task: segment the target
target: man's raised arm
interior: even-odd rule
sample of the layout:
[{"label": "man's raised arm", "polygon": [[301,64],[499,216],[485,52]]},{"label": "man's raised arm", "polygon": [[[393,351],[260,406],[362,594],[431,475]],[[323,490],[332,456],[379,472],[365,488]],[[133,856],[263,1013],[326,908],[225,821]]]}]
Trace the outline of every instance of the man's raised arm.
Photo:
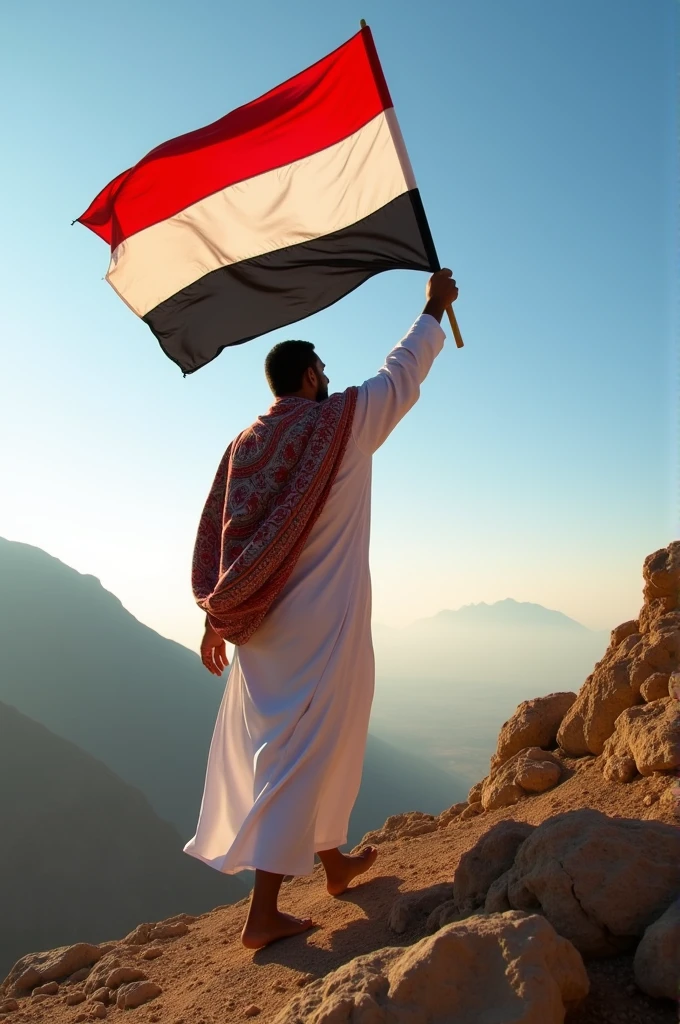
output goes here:
[{"label": "man's raised arm", "polygon": [[368,456],[379,448],[397,424],[415,403],[419,397],[421,384],[427,375],[435,358],[442,349],[445,336],[440,324],[444,311],[458,296],[458,288],[450,270],[442,269],[430,277],[426,287],[426,305],[408,333],[390,353],[378,374],[365,382],[359,389],[353,427],[353,437],[359,448]]}]

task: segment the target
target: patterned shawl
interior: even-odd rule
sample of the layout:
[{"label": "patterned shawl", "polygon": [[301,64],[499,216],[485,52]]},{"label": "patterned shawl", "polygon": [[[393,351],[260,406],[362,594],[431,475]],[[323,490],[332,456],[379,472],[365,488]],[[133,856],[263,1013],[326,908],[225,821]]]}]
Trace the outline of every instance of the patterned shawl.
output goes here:
[{"label": "patterned shawl", "polygon": [[324,506],[337,473],[350,436],[358,389],[350,388],[321,402],[294,397],[278,398],[269,411],[233,441],[221,461],[199,523],[192,565],[192,586],[195,599],[218,634],[231,643],[243,645],[252,637],[290,576],[312,528]]}]

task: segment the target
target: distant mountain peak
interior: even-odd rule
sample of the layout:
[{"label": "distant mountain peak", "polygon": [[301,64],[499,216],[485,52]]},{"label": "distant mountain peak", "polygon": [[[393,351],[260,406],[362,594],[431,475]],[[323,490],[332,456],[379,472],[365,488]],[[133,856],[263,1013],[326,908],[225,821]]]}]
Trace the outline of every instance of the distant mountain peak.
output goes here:
[{"label": "distant mountain peak", "polygon": [[492,603],[481,602],[464,605],[454,610],[446,608],[430,618],[418,620],[414,625],[423,626],[429,623],[435,625],[452,624],[509,626],[546,627],[583,630],[590,632],[584,625],[560,611],[548,608],[537,603],[518,601],[510,596]]}]

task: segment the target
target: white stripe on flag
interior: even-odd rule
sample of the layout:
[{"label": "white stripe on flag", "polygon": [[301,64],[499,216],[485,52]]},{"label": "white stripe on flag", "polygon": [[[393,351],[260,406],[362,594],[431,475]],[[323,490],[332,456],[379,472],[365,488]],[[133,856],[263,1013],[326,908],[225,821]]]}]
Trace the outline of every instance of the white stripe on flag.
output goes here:
[{"label": "white stripe on flag", "polygon": [[355,224],[416,185],[394,112],[390,107],[345,140],[298,161],[231,186],[192,205],[172,217],[128,237],[112,254],[107,279],[123,300],[141,317],[176,293],[216,269],[320,237]]}]

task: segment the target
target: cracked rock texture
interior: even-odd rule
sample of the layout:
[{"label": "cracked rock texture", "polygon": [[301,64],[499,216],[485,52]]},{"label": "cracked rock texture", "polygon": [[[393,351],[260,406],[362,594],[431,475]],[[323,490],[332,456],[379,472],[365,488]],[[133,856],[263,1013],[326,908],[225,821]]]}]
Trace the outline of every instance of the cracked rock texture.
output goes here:
[{"label": "cracked rock texture", "polygon": [[650,775],[655,771],[669,771],[680,767],[680,702],[671,697],[630,708],[617,717],[614,731],[604,745],[603,754],[606,759],[614,757],[633,759],[637,772],[644,776]]},{"label": "cracked rock texture", "polygon": [[534,830],[534,825],[509,819],[499,822],[483,835],[474,847],[463,855],[455,872],[453,886],[453,901],[460,912],[471,912],[483,906],[490,885],[502,874],[512,866],[518,849]]},{"label": "cracked rock texture", "polygon": [[478,1024],[482,1021],[522,1024],[563,1024],[566,1007],[577,1005],[588,993],[589,981],[580,955],[568,941],[560,937],[543,917],[512,913],[502,915],[476,916],[448,925],[406,949],[386,947],[376,953],[360,956],[305,988],[276,1019],[274,1024],[449,1024]]},{"label": "cracked rock texture", "polygon": [[519,848],[512,867],[490,887],[485,904],[487,912],[508,908],[542,913],[562,936],[568,938],[584,956],[608,956],[632,947],[648,926],[664,912],[680,891],[680,830],[663,822],[612,818],[596,810],[582,809],[555,816],[540,824]]},{"label": "cracked rock texture", "polygon": [[484,810],[492,810],[514,804],[529,793],[543,792],[557,784],[562,774],[561,766],[551,753],[538,747],[531,747],[519,751],[493,770],[484,781],[482,789],[481,803]]}]

